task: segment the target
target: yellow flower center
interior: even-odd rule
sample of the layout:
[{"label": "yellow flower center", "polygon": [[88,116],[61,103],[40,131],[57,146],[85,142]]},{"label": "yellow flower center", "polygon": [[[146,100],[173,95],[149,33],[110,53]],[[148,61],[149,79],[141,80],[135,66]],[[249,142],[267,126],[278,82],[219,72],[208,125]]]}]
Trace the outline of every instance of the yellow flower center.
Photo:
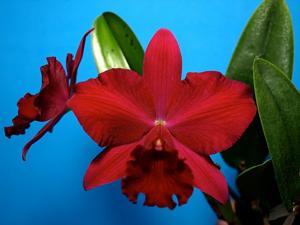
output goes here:
[{"label": "yellow flower center", "polygon": [[156,125],[154,126],[160,126],[158,125],[165,126],[166,125],[166,121],[161,119],[157,119],[159,120],[155,120],[154,124]]}]

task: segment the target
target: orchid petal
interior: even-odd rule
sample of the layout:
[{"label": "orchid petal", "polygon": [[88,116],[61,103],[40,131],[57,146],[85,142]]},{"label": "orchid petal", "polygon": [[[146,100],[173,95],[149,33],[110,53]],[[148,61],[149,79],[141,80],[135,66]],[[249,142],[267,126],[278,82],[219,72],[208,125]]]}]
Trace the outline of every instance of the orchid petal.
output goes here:
[{"label": "orchid petal", "polygon": [[12,126],[6,127],[4,128],[5,134],[9,139],[12,135],[15,135],[24,134],[26,129],[29,128],[31,122],[37,117],[39,113],[39,109],[34,106],[34,102],[36,98],[36,95],[32,95],[29,93],[27,93],[19,100],[17,104],[18,108],[18,115],[12,120],[13,124]]},{"label": "orchid petal", "polygon": [[53,128],[59,121],[63,116],[64,114],[63,112],[52,119],[36,134],[24,147],[22,153],[22,158],[25,162],[27,153],[28,152],[31,146],[44,136],[47,132],[51,132]]},{"label": "orchid petal", "polygon": [[41,67],[41,71],[43,80],[42,88],[39,94],[38,94],[34,103],[36,107],[40,109],[40,115],[35,120],[42,121],[46,121],[52,118],[60,113],[64,110],[68,97],[69,97],[67,81],[66,75],[62,65],[59,61],[57,61],[55,57],[47,57],[48,64]]},{"label": "orchid petal", "polygon": [[122,187],[123,193],[127,196],[129,200],[136,204],[137,200],[138,193],[145,193],[145,200],[144,205],[153,206],[155,205],[159,207],[167,207],[173,209],[176,205],[172,197],[176,195],[179,205],[185,204],[193,192],[193,176],[191,171],[184,161],[179,159],[176,151],[168,151],[146,150],[141,147],[135,149],[132,153],[132,160],[127,163],[126,177],[122,181]]},{"label": "orchid petal", "polygon": [[131,159],[131,153],[137,145],[137,143],[130,143],[132,144],[118,146],[118,147],[106,149],[99,154],[91,163],[85,175],[84,180],[84,186],[85,190],[88,190],[98,186],[113,182],[114,181],[126,175],[127,162]]},{"label": "orchid petal", "polygon": [[199,188],[200,190],[213,197],[221,203],[225,204],[228,199],[228,187],[224,176],[216,166],[212,162],[209,157],[198,154],[192,150],[188,148],[175,139],[174,140],[174,144],[180,158],[184,159],[185,164],[187,164],[191,170],[194,178],[193,182],[195,187]]},{"label": "orchid petal", "polygon": [[101,74],[98,78],[88,80],[77,85],[74,95],[69,101],[68,104],[89,136],[101,146],[112,146],[126,144],[141,139],[154,123],[154,119],[153,100],[149,95],[145,87],[141,84],[139,75],[133,71],[122,69],[112,69]]},{"label": "orchid petal", "polygon": [[255,103],[252,97],[252,92],[248,86],[240,82],[227,79],[218,72],[205,72],[203,73],[188,73],[187,78],[182,82],[181,86],[173,97],[172,107],[169,108],[169,113],[167,116],[167,125],[171,133],[182,143],[192,149],[206,155],[216,153],[232,146],[241,136],[253,119],[256,113]]},{"label": "orchid petal", "polygon": [[78,68],[82,59],[84,51],[85,44],[87,36],[95,29],[93,28],[89,30],[83,35],[83,36],[80,43],[76,53],[74,61],[73,60],[73,56],[69,54],[68,53],[67,60],[67,65],[68,75],[70,79],[70,86],[74,85],[76,83],[77,75]]},{"label": "orchid petal", "polygon": [[151,40],[149,44],[145,53],[143,69],[143,79],[145,83],[149,86],[151,91],[153,95],[156,108],[157,118],[163,118],[165,114],[166,110],[168,106],[168,101],[170,100],[177,83],[180,82],[181,75],[182,69],[182,63],[180,51],[178,44],[175,38],[170,31],[164,29],[160,29],[154,36]]}]

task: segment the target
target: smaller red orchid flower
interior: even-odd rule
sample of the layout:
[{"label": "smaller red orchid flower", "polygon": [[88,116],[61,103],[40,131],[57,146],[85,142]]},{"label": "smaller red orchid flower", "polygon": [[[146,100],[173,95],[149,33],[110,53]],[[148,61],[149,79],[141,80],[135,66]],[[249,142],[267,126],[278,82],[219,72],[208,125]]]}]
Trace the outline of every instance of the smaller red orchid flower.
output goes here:
[{"label": "smaller red orchid flower", "polygon": [[182,61],[180,51],[177,43],[171,32],[163,28],[155,34],[146,50],[143,68],[143,76],[139,76],[136,72],[124,69],[112,69],[100,74],[98,78],[89,80],[76,85],[75,92],[68,104],[89,136],[97,143],[105,148],[91,163],[84,177],[84,186],[87,190],[116,180],[121,178],[123,192],[132,202],[136,203],[138,193],[145,193],[144,205],[174,208],[176,204],[173,199],[173,194],[177,197],[179,205],[186,203],[193,191],[194,186],[223,203],[228,199],[228,190],[225,178],[208,156],[228,148],[236,142],[251,122],[256,113],[256,109],[250,88],[246,85],[240,82],[227,79],[221,74],[217,72],[188,73],[185,80],[181,80]]},{"label": "smaller red orchid flower", "polygon": [[34,95],[27,93],[17,102],[18,110],[18,115],[12,120],[13,124],[12,126],[4,128],[5,134],[9,139],[13,134],[14,135],[24,134],[26,129],[29,128],[31,122],[36,121],[49,121],[28,143],[24,146],[22,156],[24,161],[26,158],[26,154],[31,146],[33,144],[39,140],[45,133],[52,130],[55,125],[68,110],[66,103],[73,91],[74,84],[76,83],[77,71],[83,55],[85,42],[87,35],[94,29],[92,29],[85,33],[81,41],[74,60],[72,54],[67,54],[66,62],[67,74],[65,71],[61,63],[54,57],[47,57],[48,64],[41,67],[42,81],[42,86],[40,92]]}]

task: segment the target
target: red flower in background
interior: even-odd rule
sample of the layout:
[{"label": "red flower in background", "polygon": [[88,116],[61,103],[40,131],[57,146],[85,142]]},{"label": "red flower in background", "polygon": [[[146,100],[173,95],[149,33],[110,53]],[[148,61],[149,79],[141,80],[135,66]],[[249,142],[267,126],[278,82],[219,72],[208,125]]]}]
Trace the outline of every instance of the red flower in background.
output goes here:
[{"label": "red flower in background", "polygon": [[24,147],[22,156],[25,161],[26,157],[26,154],[30,147],[43,136],[46,132],[50,131],[68,110],[66,103],[73,91],[73,87],[76,82],[77,71],[83,54],[85,41],[87,36],[92,30],[91,30],[84,34],[74,60],[72,54],[67,55],[66,63],[67,73],[64,70],[62,64],[53,57],[47,58],[48,64],[41,67],[42,81],[42,86],[40,92],[37,94],[33,95],[29,93],[25,94],[18,102],[18,115],[12,120],[13,124],[12,126],[4,128],[6,136],[10,138],[13,135],[24,134],[26,129],[29,128],[31,122],[36,121],[49,121]]},{"label": "red flower in background", "polygon": [[68,102],[69,107],[73,110],[79,121],[91,138],[101,146],[107,147],[91,162],[84,179],[84,189],[90,189],[122,178],[122,186],[123,192],[132,202],[136,202],[138,193],[145,193],[145,205],[174,208],[176,204],[172,199],[172,195],[176,195],[180,205],[186,203],[192,192],[194,186],[223,203],[228,199],[228,191],[226,181],[223,175],[210,159],[209,155],[219,152],[228,148],[236,142],[251,122],[256,112],[255,104],[252,98],[251,90],[241,82],[229,80],[217,72],[188,73],[185,80],[181,80],[181,55],[177,42],[171,33],[165,29],[161,29],[155,34],[148,47],[145,54],[143,70],[143,77],[127,69],[113,69],[100,74],[98,78],[79,83],[76,87],[74,95]]}]

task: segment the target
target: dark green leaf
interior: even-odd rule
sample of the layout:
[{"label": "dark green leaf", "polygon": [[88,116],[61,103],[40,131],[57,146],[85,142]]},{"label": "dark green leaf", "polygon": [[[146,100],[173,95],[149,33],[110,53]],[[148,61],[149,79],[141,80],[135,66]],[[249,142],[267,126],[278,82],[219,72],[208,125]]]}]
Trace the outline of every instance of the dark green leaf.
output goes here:
[{"label": "dark green leaf", "polygon": [[[280,67],[291,79],[292,75],[294,49],[293,42],[293,32],[290,14],[284,0],[265,0],[257,9],[249,21],[241,36],[226,73],[228,78],[241,81],[253,86],[253,62],[256,57],[262,57],[267,59]],[[241,170],[259,164],[263,162],[268,153],[266,143],[258,116],[256,116],[252,125],[246,131],[238,142],[230,149],[222,153],[223,158],[229,165]]]},{"label": "dark green leaf", "polygon": [[283,201],[288,210],[292,210],[292,203],[300,197],[300,153],[299,149],[300,145],[300,96],[299,92],[283,72],[277,67],[268,61],[261,59],[256,59],[254,65],[254,71],[253,76],[255,93],[257,101],[258,109],[259,114],[263,129],[272,158],[276,178],[280,193]]},{"label": "dark green leaf", "polygon": [[259,207],[265,209],[263,210],[268,210],[272,208],[281,203],[281,198],[277,186],[274,174],[273,167],[271,160],[269,160],[261,164],[257,165],[247,169],[240,174],[238,176],[236,180],[237,186],[242,197],[244,199],[248,202],[257,202],[260,204]]},{"label": "dark green leaf", "polygon": [[242,81],[252,86],[253,86],[252,74],[253,72],[253,62],[256,57],[264,58],[276,65],[290,78],[292,77],[294,49],[293,42],[293,33],[290,13],[284,1],[285,0],[265,0],[258,8],[252,16],[243,32],[232,58],[226,73],[227,77],[233,79]]},{"label": "dark green leaf", "polygon": [[99,72],[103,72],[109,69],[114,68],[125,68],[134,70],[140,74],[142,73],[142,68],[144,52],[138,40],[130,28],[121,18],[114,14],[107,11],[97,18],[94,24],[95,29],[92,35],[92,41],[93,51],[98,71]]}]

